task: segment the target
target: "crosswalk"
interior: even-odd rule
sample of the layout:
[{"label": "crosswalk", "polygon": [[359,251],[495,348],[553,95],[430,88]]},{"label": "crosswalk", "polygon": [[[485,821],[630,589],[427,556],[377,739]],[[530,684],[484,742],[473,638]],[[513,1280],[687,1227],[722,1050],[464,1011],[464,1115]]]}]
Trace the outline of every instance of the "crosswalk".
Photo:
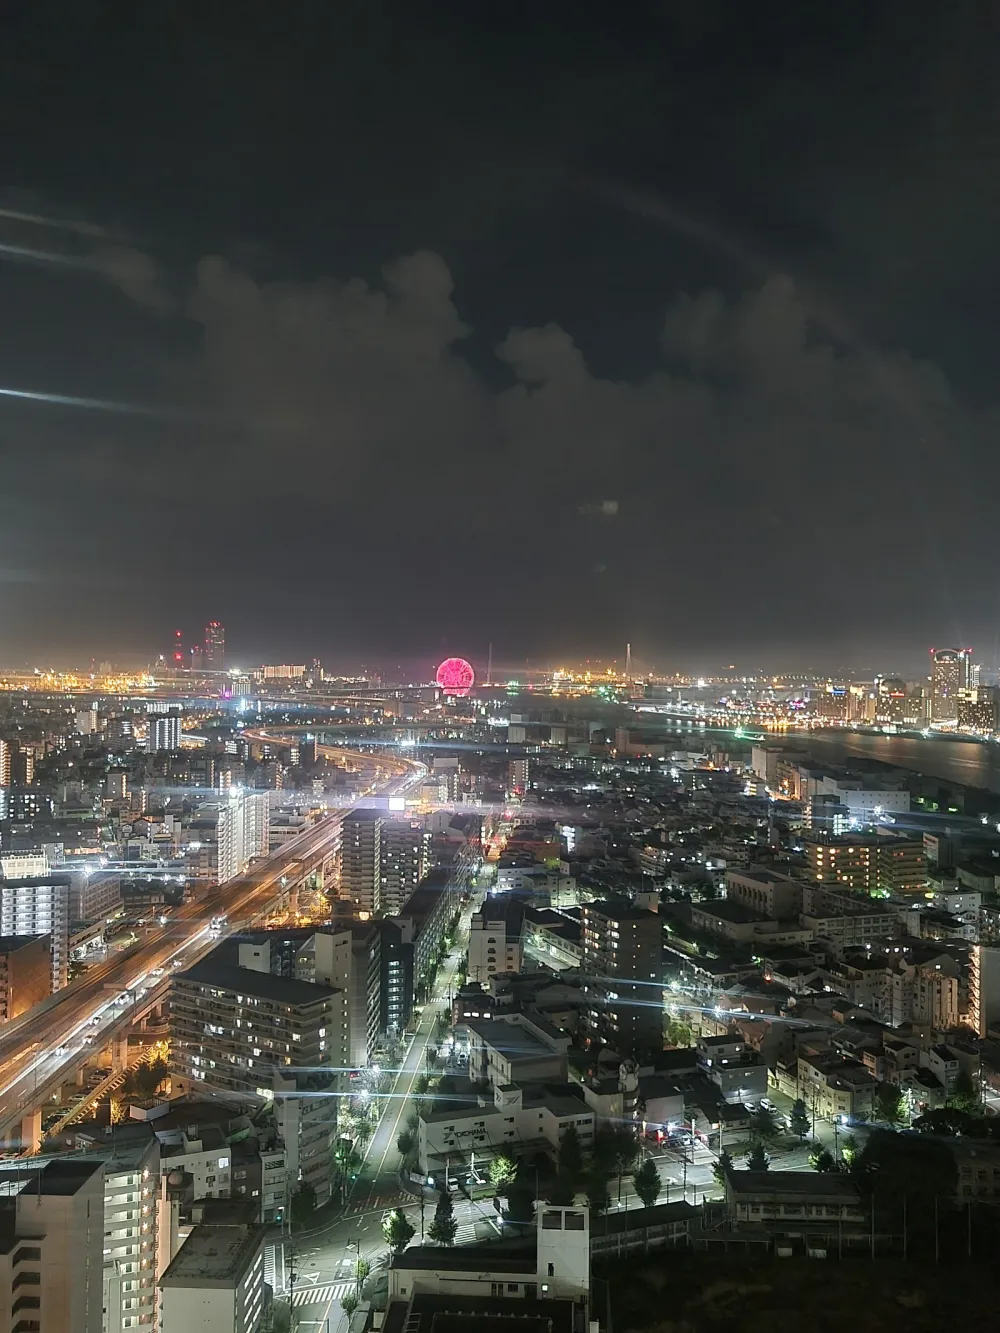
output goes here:
[{"label": "crosswalk", "polygon": [[312,1286],[303,1286],[297,1287],[293,1294],[291,1304],[295,1307],[317,1304],[326,1304],[332,1300],[339,1301],[349,1292],[353,1292],[356,1285],[354,1281],[342,1281],[331,1284]]},{"label": "crosswalk", "polygon": [[500,1234],[500,1230],[492,1220],[480,1219],[474,1221],[459,1223],[456,1233],[455,1244],[459,1246],[466,1245],[471,1245],[486,1239],[495,1239]]}]

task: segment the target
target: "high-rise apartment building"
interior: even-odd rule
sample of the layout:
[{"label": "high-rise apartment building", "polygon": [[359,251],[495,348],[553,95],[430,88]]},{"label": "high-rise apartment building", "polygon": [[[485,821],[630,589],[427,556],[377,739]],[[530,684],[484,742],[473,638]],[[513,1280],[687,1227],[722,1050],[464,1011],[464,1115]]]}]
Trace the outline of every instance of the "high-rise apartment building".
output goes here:
[{"label": "high-rise apartment building", "polygon": [[203,660],[205,668],[211,670],[223,670],[225,665],[225,628],[219,621],[211,621],[205,628],[204,635]]},{"label": "high-rise apartment building", "polygon": [[156,1263],[158,1251],[158,1204],[160,1155],[158,1139],[151,1133],[146,1137],[137,1134],[134,1143],[122,1142],[128,1135],[114,1136],[101,1154],[104,1161],[104,1258],[103,1285],[104,1333],[120,1333],[153,1326],[156,1312]]},{"label": "high-rise apartment building", "polygon": [[586,1004],[582,1014],[587,1043],[592,1047],[604,1044],[623,1056],[663,1049],[662,956],[662,925],[658,915],[625,902],[612,900],[581,905],[581,925],[583,993]]},{"label": "high-rise apartment building", "polygon": [[375,912],[383,917],[397,914],[429,869],[431,836],[420,821],[400,820],[387,820],[382,823],[380,833],[380,878],[376,893]]},{"label": "high-rise apartment building", "polygon": [[161,1333],[256,1333],[264,1327],[265,1311],[264,1250],[266,1228],[256,1225],[219,1225],[199,1224],[192,1229],[159,1281],[161,1296]]},{"label": "high-rise apartment building", "polygon": [[98,711],[96,707],[92,706],[90,708],[79,710],[75,714],[75,729],[79,735],[89,735],[98,731],[99,725]]},{"label": "high-rise apartment building", "polygon": [[46,935],[51,938],[52,991],[58,990],[68,984],[72,886],[70,875],[44,875],[37,878],[0,880],[0,936],[33,936]]},{"label": "high-rise apartment building", "polygon": [[931,649],[931,722],[936,723],[957,722],[960,691],[968,689],[971,657],[969,649],[945,649]]},{"label": "high-rise apartment building", "polygon": [[523,798],[529,789],[530,762],[527,756],[510,760],[508,767],[508,778],[507,787],[509,795],[516,798]]},{"label": "high-rise apartment building", "polygon": [[402,931],[394,919],[377,920],[370,938],[367,1009],[367,1052],[370,1059],[382,1037],[399,1039],[409,1019],[413,1000],[414,980],[413,969],[414,951],[412,942],[404,942]]},{"label": "high-rise apartment building", "polygon": [[102,1333],[102,1281],[105,1229],[102,1162],[92,1160],[54,1159],[4,1178],[4,1193],[0,1199],[0,1230],[4,1236],[0,1249],[0,1326],[15,1333]]},{"label": "high-rise apartment building", "polygon": [[266,970],[218,962],[214,954],[173,978],[170,999],[171,1045],[170,1064],[180,1090],[214,1089],[257,1103],[273,1099],[292,1179],[309,1181],[321,1203],[330,1198],[333,1150],[336,1139],[338,1098],[343,1085],[348,1049],[348,1013],[346,993],[331,986],[273,974]]},{"label": "high-rise apartment building", "polygon": [[5,820],[10,817],[9,812],[9,801],[11,781],[11,747],[8,742],[0,739],[0,820]]},{"label": "high-rise apartment building", "polygon": [[230,790],[228,798],[219,807],[217,830],[217,879],[221,884],[244,873],[251,858],[267,855],[270,806],[267,793],[248,791],[237,787]]},{"label": "high-rise apartment building", "polygon": [[357,916],[374,916],[381,891],[381,836],[383,821],[379,811],[371,809],[354,809],[343,819],[340,858],[340,897],[350,901]]},{"label": "high-rise apartment building", "polygon": [[179,711],[174,709],[165,714],[152,714],[148,715],[147,750],[150,753],[179,750],[181,742],[181,720]]}]

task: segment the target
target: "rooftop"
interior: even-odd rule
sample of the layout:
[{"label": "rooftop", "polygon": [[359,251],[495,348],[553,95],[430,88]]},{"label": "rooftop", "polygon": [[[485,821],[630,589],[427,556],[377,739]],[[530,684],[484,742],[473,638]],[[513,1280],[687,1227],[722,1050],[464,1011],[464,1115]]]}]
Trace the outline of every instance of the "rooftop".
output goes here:
[{"label": "rooftop", "polygon": [[472,1327],[479,1333],[509,1333],[513,1323],[518,1333],[572,1333],[574,1326],[574,1301],[563,1298],[529,1298],[521,1296],[502,1297],[420,1293],[413,1296],[409,1304],[404,1300],[394,1301],[388,1309],[383,1327],[385,1333],[439,1333],[465,1333]]},{"label": "rooftop", "polygon": [[[488,1045],[506,1056],[514,1058],[535,1058],[550,1057],[559,1053],[558,1049],[546,1043],[528,1027],[508,1022],[501,1018],[491,1020],[466,1020],[466,1025]],[[545,1020],[538,1019],[540,1027]]]},{"label": "rooftop", "polygon": [[853,1182],[841,1176],[811,1171],[753,1171],[736,1169],[727,1173],[727,1186],[735,1194],[780,1196],[791,1195],[802,1197],[817,1196],[832,1200],[855,1201],[859,1199],[859,1191]]},{"label": "rooftop", "polygon": [[749,924],[769,920],[761,914],[734,900],[714,900],[704,903],[692,904],[692,912],[703,914],[736,924]]},{"label": "rooftop", "polygon": [[537,1260],[535,1243],[533,1239],[527,1244],[521,1241],[509,1242],[501,1241],[494,1243],[453,1249],[439,1246],[411,1246],[392,1259],[391,1267],[398,1269],[418,1269],[457,1272],[466,1271],[488,1273],[519,1273],[536,1274]]},{"label": "rooftop", "polygon": [[233,1287],[239,1284],[263,1244],[265,1228],[257,1226],[202,1225],[196,1225],[160,1279],[159,1287]]},{"label": "rooftop", "polygon": [[637,907],[625,899],[619,900],[604,900],[582,905],[581,910],[581,915],[599,915],[612,920],[645,920],[659,921],[658,915],[644,908]]},{"label": "rooftop", "polygon": [[0,935],[0,954],[8,954],[19,950],[40,940],[51,938],[46,934],[35,934],[31,935]]},{"label": "rooftop", "polygon": [[322,1001],[338,993],[337,988],[280,976],[214,961],[214,954],[177,975],[173,980],[211,987],[294,1005],[305,1005]]},{"label": "rooftop", "polygon": [[24,1163],[11,1163],[13,1170],[0,1172],[0,1195],[10,1196],[29,1192],[34,1195],[45,1196],[73,1196],[96,1174],[103,1172],[103,1161],[97,1158],[84,1159],[74,1158],[52,1158],[37,1166]]}]

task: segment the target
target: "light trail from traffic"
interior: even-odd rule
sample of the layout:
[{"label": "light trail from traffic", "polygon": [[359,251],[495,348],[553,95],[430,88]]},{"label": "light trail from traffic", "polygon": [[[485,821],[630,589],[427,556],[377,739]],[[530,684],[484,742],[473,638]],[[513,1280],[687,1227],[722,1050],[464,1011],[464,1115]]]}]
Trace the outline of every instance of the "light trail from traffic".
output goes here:
[{"label": "light trail from traffic", "polygon": [[[349,806],[331,812],[249,873],[214,889],[201,899],[183,904],[154,935],[136,944],[5,1026],[0,1037],[0,1069],[6,1071],[0,1097],[0,1134],[7,1136],[41,1105],[60,1083],[133,1019],[137,1002],[144,1008],[168,989],[171,970],[180,963],[188,967],[216,947],[220,939],[251,927],[286,890],[290,873],[298,880],[309,876],[335,849]],[[380,760],[336,747],[323,747],[329,757],[344,756],[373,768],[373,780],[364,793],[401,794],[426,774],[424,765],[406,759]],[[204,924],[206,913],[225,917],[225,925],[217,931]],[[11,1148],[31,1152],[35,1143],[17,1141]],[[273,742],[277,737],[255,733],[253,738]]]}]

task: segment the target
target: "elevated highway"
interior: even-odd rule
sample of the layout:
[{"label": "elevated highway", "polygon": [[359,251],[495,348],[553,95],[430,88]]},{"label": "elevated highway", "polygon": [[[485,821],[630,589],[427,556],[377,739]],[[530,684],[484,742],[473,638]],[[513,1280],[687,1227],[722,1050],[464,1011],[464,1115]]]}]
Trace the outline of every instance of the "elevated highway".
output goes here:
[{"label": "elevated highway", "polygon": [[[0,1032],[0,1136],[9,1151],[31,1151],[38,1145],[42,1105],[76,1070],[165,995],[173,969],[189,966],[212,950],[221,938],[259,924],[283,895],[318,871],[338,846],[342,821],[351,806],[327,814],[245,875],[227,882],[200,899],[182,905],[159,929],[8,1024]],[[372,770],[372,783],[358,799],[375,794],[402,794],[427,772],[421,764],[400,758],[368,755],[326,746],[331,758],[348,757]]]}]

